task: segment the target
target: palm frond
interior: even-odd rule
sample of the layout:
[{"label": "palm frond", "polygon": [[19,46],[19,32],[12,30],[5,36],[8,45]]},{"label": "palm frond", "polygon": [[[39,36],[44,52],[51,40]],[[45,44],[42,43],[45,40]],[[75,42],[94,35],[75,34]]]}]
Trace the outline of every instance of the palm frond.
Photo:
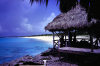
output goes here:
[{"label": "palm frond", "polygon": [[100,19],[100,1],[96,0],[91,0],[90,13],[91,17],[93,18]]},{"label": "palm frond", "polygon": [[34,0],[30,0],[31,6],[34,2]]},{"label": "palm frond", "polygon": [[[88,19],[90,22],[91,18],[93,18],[100,19],[100,6],[99,8],[100,4],[100,1],[98,0],[80,0],[80,5],[85,8],[87,13],[88,13]],[[56,0],[57,3],[54,3],[58,5],[59,2],[60,11],[64,13],[69,11],[72,7],[75,7],[77,2],[79,1],[77,0]],[[35,2],[37,2],[41,4],[41,3],[45,3],[45,4],[47,8],[49,0],[30,0],[30,3],[33,4]]]},{"label": "palm frond", "polygon": [[36,2],[41,4],[42,2],[46,4],[46,8],[48,4],[48,1],[50,0],[30,0],[31,5],[32,4],[35,2]]},{"label": "palm frond", "polygon": [[80,0],[80,5],[85,8],[86,8],[86,10],[87,12],[89,8],[89,4],[90,0]]},{"label": "palm frond", "polygon": [[69,11],[71,8],[76,6],[77,0],[60,0],[60,8],[61,12],[64,12],[62,13]]},{"label": "palm frond", "polygon": [[58,4],[60,1],[61,0],[57,0],[57,4],[55,5],[59,5]]},{"label": "palm frond", "polygon": [[45,0],[46,4],[46,8],[48,4],[48,0]]}]

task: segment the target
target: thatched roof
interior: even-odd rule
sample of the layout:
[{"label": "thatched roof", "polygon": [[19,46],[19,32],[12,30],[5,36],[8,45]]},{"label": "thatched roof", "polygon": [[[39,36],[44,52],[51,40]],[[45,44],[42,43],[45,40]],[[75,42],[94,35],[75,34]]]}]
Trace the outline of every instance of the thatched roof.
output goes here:
[{"label": "thatched roof", "polygon": [[62,13],[54,18],[54,20],[48,24],[45,28],[45,30],[50,30],[48,31],[55,30],[66,30],[70,28],[83,28],[87,26],[88,26],[87,14],[85,9],[84,8],[80,6],[80,4],[79,4],[77,5],[75,5],[77,6],[71,9],[71,10],[66,13]]}]

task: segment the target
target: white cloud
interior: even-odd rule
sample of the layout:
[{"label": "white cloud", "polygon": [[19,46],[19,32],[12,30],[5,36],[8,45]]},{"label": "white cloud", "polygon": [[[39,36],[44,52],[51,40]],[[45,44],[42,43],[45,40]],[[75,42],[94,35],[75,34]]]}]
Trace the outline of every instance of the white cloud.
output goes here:
[{"label": "white cloud", "polygon": [[31,24],[31,21],[30,23],[28,18],[24,18],[21,22],[20,27],[17,27],[15,31],[15,32],[22,33],[29,33],[40,32],[44,33],[45,29],[43,28],[56,17],[55,13],[52,12],[49,17],[44,18],[43,21],[40,22],[39,26],[36,26],[36,24],[32,25],[34,24]]},{"label": "white cloud", "polygon": [[46,20],[46,22],[51,22],[54,18],[55,17],[56,17],[55,13],[51,13],[51,14]]},{"label": "white cloud", "polygon": [[45,18],[44,19],[41,23],[41,31],[46,30],[44,29],[46,25],[52,21],[56,16],[54,12],[52,12],[49,17]]},{"label": "white cloud", "polygon": [[0,25],[0,33],[4,33],[8,32],[8,30],[2,27],[4,26]]},{"label": "white cloud", "polygon": [[30,25],[28,18],[24,18],[21,24],[20,23],[20,27],[17,27],[16,30],[20,33],[27,33],[25,32],[29,33],[27,32],[33,32],[33,27],[31,23]]},{"label": "white cloud", "polygon": [[2,26],[0,24],[0,33],[2,30]]}]

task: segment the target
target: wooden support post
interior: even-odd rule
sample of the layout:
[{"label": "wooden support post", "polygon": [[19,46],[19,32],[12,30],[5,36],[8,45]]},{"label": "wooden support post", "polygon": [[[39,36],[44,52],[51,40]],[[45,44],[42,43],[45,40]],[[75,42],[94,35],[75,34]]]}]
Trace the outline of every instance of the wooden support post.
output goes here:
[{"label": "wooden support post", "polygon": [[93,38],[90,34],[90,40],[91,48],[91,52],[93,52]]},{"label": "wooden support post", "polygon": [[69,45],[71,45],[72,39],[72,35],[70,31],[68,33]]},{"label": "wooden support post", "polygon": [[65,33],[65,47],[66,45],[66,31]]},{"label": "wooden support post", "polygon": [[70,31],[70,42],[72,42],[72,33]]},{"label": "wooden support post", "polygon": [[53,31],[53,48],[55,48],[54,42],[54,38],[55,36]]},{"label": "wooden support post", "polygon": [[73,40],[76,44],[76,29],[74,32],[74,40]]},{"label": "wooden support post", "polygon": [[99,38],[97,36],[97,46],[96,44],[97,48],[99,43]]},{"label": "wooden support post", "polygon": [[70,34],[68,30],[68,46],[70,45],[70,35],[69,34]]}]

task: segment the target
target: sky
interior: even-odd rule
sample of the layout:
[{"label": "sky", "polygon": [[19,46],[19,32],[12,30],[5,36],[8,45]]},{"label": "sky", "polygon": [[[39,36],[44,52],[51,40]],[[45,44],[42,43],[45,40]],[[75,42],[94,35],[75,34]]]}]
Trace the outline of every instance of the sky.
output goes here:
[{"label": "sky", "polygon": [[50,22],[58,15],[60,14],[59,5],[56,5],[56,1],[54,0],[49,0],[48,6],[46,8],[45,4],[33,3],[33,5],[30,4],[29,0],[0,0],[0,37],[9,36],[27,36],[34,35],[47,34],[50,32],[46,31],[45,31],[44,27]]}]

